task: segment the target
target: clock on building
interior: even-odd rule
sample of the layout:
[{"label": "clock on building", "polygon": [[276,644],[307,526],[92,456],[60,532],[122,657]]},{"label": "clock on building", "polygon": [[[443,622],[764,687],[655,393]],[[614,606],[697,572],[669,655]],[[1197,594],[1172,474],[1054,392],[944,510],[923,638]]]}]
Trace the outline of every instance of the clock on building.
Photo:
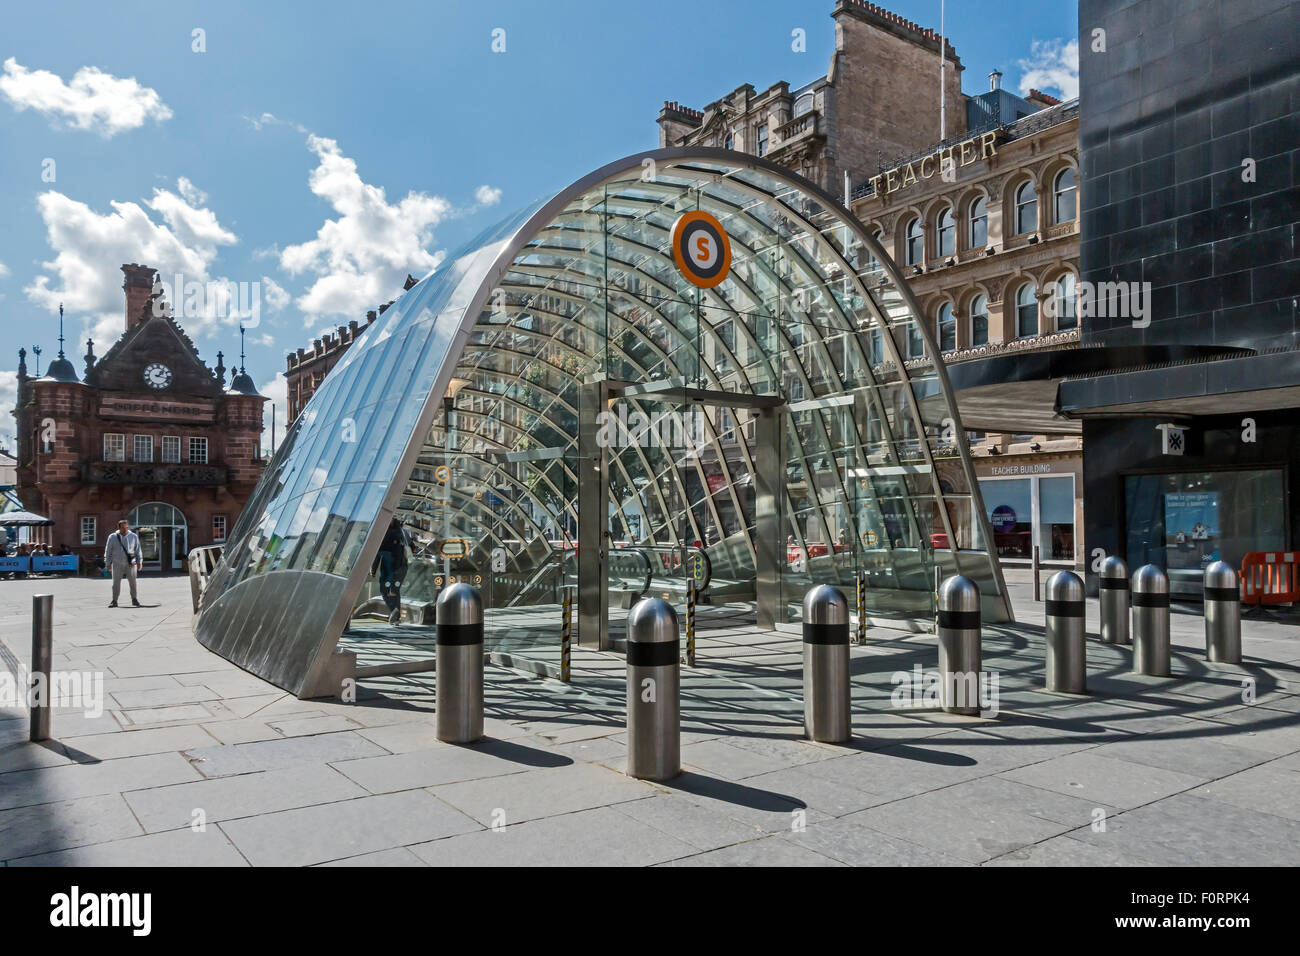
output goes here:
[{"label": "clock on building", "polygon": [[160,390],[171,384],[172,378],[172,372],[167,366],[159,363],[152,363],[145,368],[143,373],[145,382],[149,387]]}]

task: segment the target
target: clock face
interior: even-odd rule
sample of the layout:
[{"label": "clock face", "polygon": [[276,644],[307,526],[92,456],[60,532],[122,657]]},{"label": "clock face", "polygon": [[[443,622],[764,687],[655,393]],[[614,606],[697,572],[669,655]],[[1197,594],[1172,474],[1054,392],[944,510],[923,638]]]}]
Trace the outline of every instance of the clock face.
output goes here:
[{"label": "clock face", "polygon": [[159,389],[166,388],[172,382],[172,371],[166,366],[159,363],[154,363],[145,367],[143,375],[146,383],[150,388]]}]

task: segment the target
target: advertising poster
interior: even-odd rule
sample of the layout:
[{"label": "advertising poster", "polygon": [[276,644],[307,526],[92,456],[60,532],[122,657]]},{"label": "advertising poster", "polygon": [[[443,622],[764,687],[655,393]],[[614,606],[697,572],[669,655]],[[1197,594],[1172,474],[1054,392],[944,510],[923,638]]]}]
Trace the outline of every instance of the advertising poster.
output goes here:
[{"label": "advertising poster", "polygon": [[1218,492],[1181,492],[1165,494],[1164,498],[1167,569],[1172,570],[1202,570],[1210,563],[1218,559],[1219,523]]}]

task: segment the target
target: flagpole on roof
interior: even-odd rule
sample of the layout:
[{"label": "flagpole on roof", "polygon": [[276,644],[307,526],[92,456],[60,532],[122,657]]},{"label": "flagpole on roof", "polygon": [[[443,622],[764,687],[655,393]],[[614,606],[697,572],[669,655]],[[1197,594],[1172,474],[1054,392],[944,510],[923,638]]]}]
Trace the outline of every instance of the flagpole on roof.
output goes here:
[{"label": "flagpole on roof", "polygon": [[945,50],[946,41],[945,36],[945,0],[941,0],[941,23],[939,51],[940,55],[940,143],[946,138],[946,73]]}]

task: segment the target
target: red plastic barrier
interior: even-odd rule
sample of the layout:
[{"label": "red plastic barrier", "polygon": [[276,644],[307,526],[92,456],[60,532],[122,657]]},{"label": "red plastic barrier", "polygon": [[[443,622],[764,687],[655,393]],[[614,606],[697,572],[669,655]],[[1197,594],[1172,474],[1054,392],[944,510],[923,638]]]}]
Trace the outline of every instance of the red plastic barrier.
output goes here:
[{"label": "red plastic barrier", "polygon": [[1250,552],[1243,558],[1241,570],[1242,603],[1255,605],[1293,603],[1300,600],[1300,552]]}]

